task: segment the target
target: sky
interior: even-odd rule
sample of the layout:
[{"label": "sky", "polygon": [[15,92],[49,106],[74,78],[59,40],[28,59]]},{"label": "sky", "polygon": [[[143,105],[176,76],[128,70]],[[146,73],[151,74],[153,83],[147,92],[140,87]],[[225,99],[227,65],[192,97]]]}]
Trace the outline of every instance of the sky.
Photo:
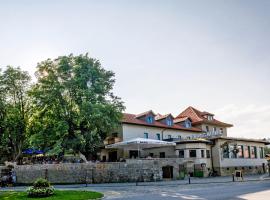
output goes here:
[{"label": "sky", "polygon": [[62,0],[55,1],[51,0],[42,1],[28,0],[8,1],[0,0],[0,67],[4,69],[7,65],[18,66],[27,71],[34,77],[36,64],[48,58],[54,58],[72,53],[76,55],[88,53],[92,57],[98,59],[105,69],[114,71],[116,80],[114,93],[125,102],[126,112],[133,113],[140,113],[150,109],[159,114],[171,113],[175,116],[187,107],[192,106],[200,110],[214,113],[216,118],[222,121],[235,124],[228,132],[229,136],[253,138],[270,138],[270,1],[266,0],[255,1],[247,0],[214,0],[210,1],[178,0],[135,0],[129,1],[111,0],[104,1],[78,0],[74,1]]}]

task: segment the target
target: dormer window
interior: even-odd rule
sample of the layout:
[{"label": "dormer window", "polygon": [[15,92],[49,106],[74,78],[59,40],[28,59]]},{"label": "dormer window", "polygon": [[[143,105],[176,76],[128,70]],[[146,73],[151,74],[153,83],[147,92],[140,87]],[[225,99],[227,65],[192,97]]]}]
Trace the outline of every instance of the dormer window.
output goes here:
[{"label": "dormer window", "polygon": [[147,123],[153,123],[153,116],[148,116],[146,119]]},{"label": "dormer window", "polygon": [[186,128],[191,128],[191,126],[192,126],[190,121],[188,120],[186,120],[184,125],[185,125]]},{"label": "dormer window", "polygon": [[210,121],[214,120],[213,119],[213,116],[209,115],[207,115],[207,119]]},{"label": "dormer window", "polygon": [[166,122],[168,126],[172,126],[173,124],[173,123],[172,119],[167,119]]}]

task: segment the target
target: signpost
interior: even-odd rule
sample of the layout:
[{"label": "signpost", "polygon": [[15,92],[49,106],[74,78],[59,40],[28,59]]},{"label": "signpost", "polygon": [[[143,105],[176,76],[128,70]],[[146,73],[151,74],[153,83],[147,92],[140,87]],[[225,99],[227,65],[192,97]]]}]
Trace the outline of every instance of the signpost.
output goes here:
[{"label": "signpost", "polygon": [[236,180],[239,180],[239,178],[242,182],[244,180],[243,177],[243,175],[242,170],[236,170],[235,173]]}]

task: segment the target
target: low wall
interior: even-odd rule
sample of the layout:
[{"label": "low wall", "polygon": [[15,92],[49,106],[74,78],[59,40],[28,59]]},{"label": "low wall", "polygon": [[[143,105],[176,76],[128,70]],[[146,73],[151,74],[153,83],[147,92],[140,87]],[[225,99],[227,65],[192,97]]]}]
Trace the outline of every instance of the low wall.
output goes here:
[{"label": "low wall", "polygon": [[[96,163],[72,163],[54,164],[18,165],[14,167],[17,178],[17,183],[22,184],[31,184],[38,178],[47,178],[52,183],[64,184],[77,183],[113,183],[117,182],[156,181],[161,181],[163,178],[163,167],[171,166],[173,170],[172,173],[173,179],[179,178],[180,165],[184,163],[183,159],[177,158],[166,158],[162,159],[144,160],[131,159],[127,159],[126,162]],[[263,173],[262,166],[237,166],[231,167],[214,168],[220,176],[231,175],[236,169],[243,170],[244,174],[252,174]],[[203,175],[207,176],[209,172],[206,167]],[[191,165],[193,171],[195,166]],[[188,168],[188,165],[184,166]],[[185,169],[188,171],[189,168]]]},{"label": "low wall", "polygon": [[59,183],[63,184],[74,183],[102,183],[125,182],[148,181],[158,181],[162,180],[162,170],[157,163],[150,162],[142,163],[126,163],[123,162],[119,163],[97,163],[93,164],[87,163],[80,163],[76,164],[72,163],[58,164],[28,165],[19,165],[14,168],[17,178],[17,183],[22,184],[30,184],[34,182],[37,178],[46,178],[52,183]]},{"label": "low wall", "polygon": [[245,174],[247,174],[251,175],[252,174],[261,174],[266,173],[266,170],[267,166],[266,166],[264,171],[262,166],[252,166],[248,167],[244,166],[240,167],[242,166],[236,166],[234,167],[229,167],[215,168],[215,169],[218,173],[218,174],[222,176],[226,176],[230,175],[236,171],[234,170],[241,170],[245,176]]}]

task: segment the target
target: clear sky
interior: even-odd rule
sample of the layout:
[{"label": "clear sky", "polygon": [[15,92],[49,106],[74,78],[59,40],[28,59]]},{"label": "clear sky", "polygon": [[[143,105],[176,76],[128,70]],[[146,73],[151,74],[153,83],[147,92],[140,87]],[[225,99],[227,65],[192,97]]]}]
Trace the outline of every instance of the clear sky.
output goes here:
[{"label": "clear sky", "polygon": [[102,1],[77,0],[72,1],[62,0],[52,0],[40,1],[32,0],[4,1],[0,0],[0,68],[9,65],[18,66],[34,75],[36,63],[48,58],[55,58],[60,55],[79,54],[89,52],[90,56],[99,59],[104,67],[116,73],[116,83],[114,91],[125,102],[126,112],[139,113],[151,109],[156,112],[177,114],[190,105],[216,114],[216,118],[229,123],[233,123],[235,127],[229,130],[229,136],[235,136],[257,138],[270,137],[270,1],[266,0],[254,1],[247,0],[205,1],[156,0],[118,1],[114,0]]}]

